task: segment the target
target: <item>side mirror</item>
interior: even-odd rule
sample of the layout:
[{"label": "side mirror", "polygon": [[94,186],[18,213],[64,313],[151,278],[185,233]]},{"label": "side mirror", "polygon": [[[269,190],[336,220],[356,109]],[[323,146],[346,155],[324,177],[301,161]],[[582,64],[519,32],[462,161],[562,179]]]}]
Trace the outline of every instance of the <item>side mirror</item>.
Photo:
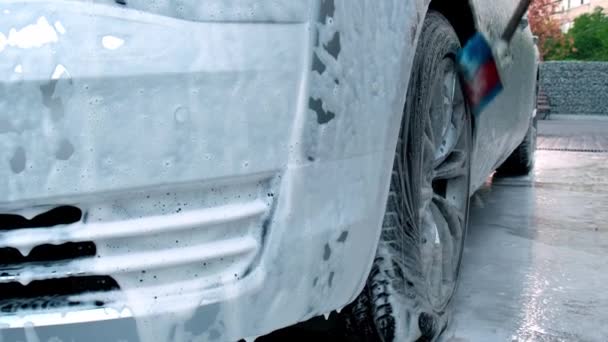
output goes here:
[{"label": "side mirror", "polygon": [[538,45],[539,39],[539,37],[535,35],[533,37],[533,41],[535,45]]}]

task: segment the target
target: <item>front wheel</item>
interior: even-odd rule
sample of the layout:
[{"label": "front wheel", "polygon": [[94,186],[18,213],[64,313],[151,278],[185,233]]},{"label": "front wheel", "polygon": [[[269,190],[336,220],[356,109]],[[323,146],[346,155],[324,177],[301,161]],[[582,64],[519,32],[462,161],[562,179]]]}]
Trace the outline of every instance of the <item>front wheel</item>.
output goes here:
[{"label": "front wheel", "polygon": [[430,11],[425,20],[414,61],[402,126],[394,163],[389,196],[377,253],[365,288],[356,301],[349,306],[345,315],[348,330],[361,341],[417,341],[434,340],[446,326],[446,311],[456,288],[468,218],[471,150],[472,141],[471,120],[456,69],[455,57],[460,47],[459,40],[447,19],[437,12]]}]

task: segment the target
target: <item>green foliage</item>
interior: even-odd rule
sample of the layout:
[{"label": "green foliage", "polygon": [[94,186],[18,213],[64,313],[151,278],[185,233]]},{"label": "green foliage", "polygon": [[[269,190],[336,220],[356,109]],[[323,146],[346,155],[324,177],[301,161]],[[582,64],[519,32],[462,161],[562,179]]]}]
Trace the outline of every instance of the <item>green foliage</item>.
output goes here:
[{"label": "green foliage", "polygon": [[566,36],[567,40],[572,43],[572,47],[567,49],[548,49],[552,52],[547,56],[547,59],[558,60],[602,61],[608,61],[608,17],[599,6],[591,13],[582,15],[575,19],[573,27],[567,32]]},{"label": "green foliage", "polygon": [[551,60],[563,60],[572,59],[571,56],[574,50],[572,40],[568,39],[568,37],[562,35],[557,37],[547,37],[543,45],[542,51],[544,52],[544,60],[550,61]]}]

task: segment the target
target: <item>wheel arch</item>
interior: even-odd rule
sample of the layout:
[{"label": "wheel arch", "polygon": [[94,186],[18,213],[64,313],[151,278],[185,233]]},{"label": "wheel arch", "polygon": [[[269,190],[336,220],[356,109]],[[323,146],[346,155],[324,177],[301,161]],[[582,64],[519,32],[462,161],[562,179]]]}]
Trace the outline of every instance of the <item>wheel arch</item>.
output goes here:
[{"label": "wheel arch", "polygon": [[[433,10],[442,14],[450,23],[456,32],[461,44],[463,45],[476,33],[475,14],[473,7],[471,7],[469,0],[432,0],[429,5],[428,11]],[[476,126],[475,117],[471,115],[472,123],[472,133],[475,138]]]},{"label": "wheel arch", "polygon": [[434,10],[441,13],[442,15],[446,17],[455,30],[462,45],[467,42],[466,41],[474,35],[476,31],[474,15],[473,9],[470,5],[469,1],[465,0],[432,0],[429,6],[429,10]]}]

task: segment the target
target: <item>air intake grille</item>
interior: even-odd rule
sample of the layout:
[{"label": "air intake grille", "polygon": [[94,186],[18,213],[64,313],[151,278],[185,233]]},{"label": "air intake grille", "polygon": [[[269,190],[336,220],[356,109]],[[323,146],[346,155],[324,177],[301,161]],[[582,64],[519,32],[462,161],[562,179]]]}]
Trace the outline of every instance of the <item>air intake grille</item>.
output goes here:
[{"label": "air intake grille", "polygon": [[[82,242],[68,242],[56,245],[50,244],[41,244],[35,246],[25,255],[16,248],[8,247],[0,248],[0,312],[8,313],[20,310],[30,310],[79,305],[81,303],[68,300],[71,296],[93,291],[99,292],[116,290],[120,287],[111,277],[101,276],[68,276],[27,282],[26,270],[31,268],[46,269],[50,272],[58,265],[67,263],[72,260],[95,257],[96,253],[96,246],[91,240]],[[76,223],[82,219],[82,212],[79,208],[71,206],[59,206],[43,212],[30,219],[18,214],[0,214],[0,235],[21,230],[60,227]],[[96,305],[104,305],[99,301]]]},{"label": "air intake grille", "polygon": [[[223,287],[235,286],[249,276],[259,279],[255,270],[268,229],[269,216],[277,195],[273,192],[274,174],[260,174],[254,176],[230,180],[222,179],[216,184],[185,184],[168,189],[136,190],[72,198],[78,206],[23,207],[20,212],[8,211],[0,216],[0,319],[14,318],[13,322],[24,315],[31,321],[50,315],[61,314],[66,310],[54,310],[59,307],[73,307],[70,312],[88,311],[100,309],[129,308],[129,299],[135,296],[159,303],[158,311],[174,303],[173,297],[199,295],[206,292],[222,291]],[[44,324],[49,324],[47,318],[41,318]]]},{"label": "air intake grille", "polygon": [[82,216],[82,212],[79,208],[71,206],[60,206],[47,211],[35,216],[30,220],[21,215],[11,214],[0,214],[0,232],[28,228],[40,228],[51,227],[59,225],[71,224],[80,221]]}]

